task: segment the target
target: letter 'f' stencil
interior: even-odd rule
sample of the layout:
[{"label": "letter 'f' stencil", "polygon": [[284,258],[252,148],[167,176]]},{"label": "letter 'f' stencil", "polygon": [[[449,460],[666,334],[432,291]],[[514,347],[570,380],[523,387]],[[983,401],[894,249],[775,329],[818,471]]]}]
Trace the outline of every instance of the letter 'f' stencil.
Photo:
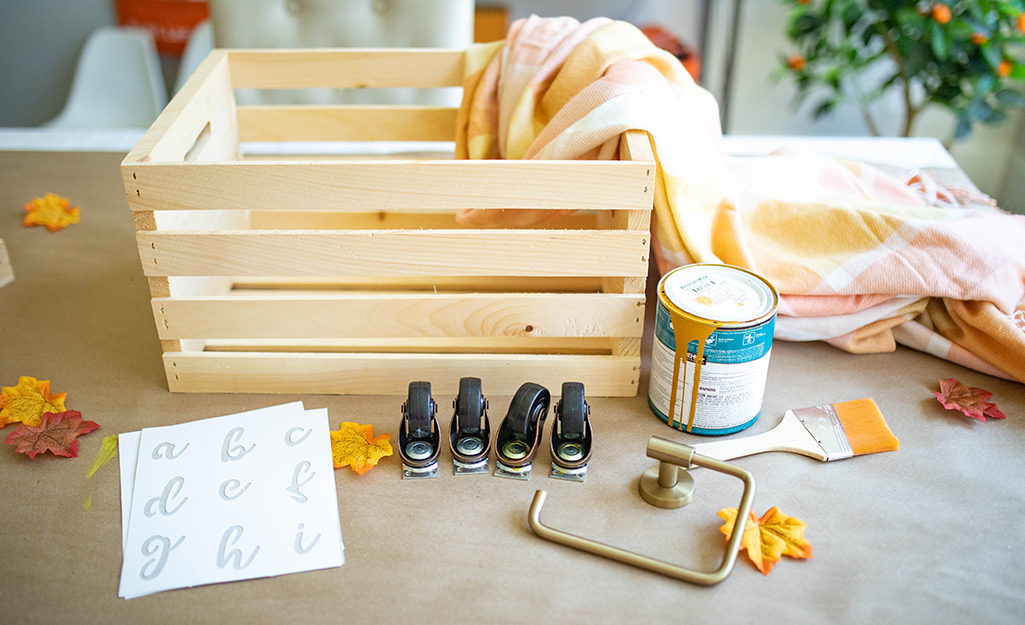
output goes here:
[{"label": "letter 'f' stencil", "polygon": [[341,566],[344,562],[326,408],[306,411],[300,401],[238,414],[119,434],[119,450],[122,475],[122,507],[124,559],[119,594],[127,599],[165,590]]}]

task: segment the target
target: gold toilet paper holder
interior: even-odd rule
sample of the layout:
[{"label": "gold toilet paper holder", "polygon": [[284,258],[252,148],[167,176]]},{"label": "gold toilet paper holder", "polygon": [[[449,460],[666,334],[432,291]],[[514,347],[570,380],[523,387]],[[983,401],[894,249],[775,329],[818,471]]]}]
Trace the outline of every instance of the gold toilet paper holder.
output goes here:
[{"label": "gold toilet paper holder", "polygon": [[[659,460],[659,464],[646,471],[640,478],[638,489],[643,499],[653,505],[663,508],[676,508],[688,504],[693,497],[693,479],[687,470],[693,466],[699,466],[736,477],[743,481],[744,488],[736,519],[747,519],[754,498],[755,484],[753,476],[741,467],[696,453],[692,447],[657,437],[650,437],[647,447],[647,456]],[[548,527],[539,519],[546,497],[545,490],[537,490],[528,513],[528,524],[534,533],[547,540],[687,582],[709,586],[721,582],[730,574],[738,556],[743,531],[734,531],[728,541],[723,559],[718,569],[711,572],[693,570]]]}]

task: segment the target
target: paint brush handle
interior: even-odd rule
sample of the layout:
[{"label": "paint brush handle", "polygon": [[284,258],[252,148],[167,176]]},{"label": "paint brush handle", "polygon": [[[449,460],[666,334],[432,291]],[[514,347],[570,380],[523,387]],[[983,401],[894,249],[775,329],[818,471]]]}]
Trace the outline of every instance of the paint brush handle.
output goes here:
[{"label": "paint brush handle", "polygon": [[762,434],[744,438],[696,444],[692,446],[697,453],[718,460],[729,460],[774,450],[773,446],[775,439],[771,436],[772,430]]},{"label": "paint brush handle", "polygon": [[795,415],[788,410],[782,421],[772,430],[753,436],[691,445],[697,453],[719,460],[728,460],[771,451],[781,451],[797,453],[825,461],[826,455],[822,448]]}]

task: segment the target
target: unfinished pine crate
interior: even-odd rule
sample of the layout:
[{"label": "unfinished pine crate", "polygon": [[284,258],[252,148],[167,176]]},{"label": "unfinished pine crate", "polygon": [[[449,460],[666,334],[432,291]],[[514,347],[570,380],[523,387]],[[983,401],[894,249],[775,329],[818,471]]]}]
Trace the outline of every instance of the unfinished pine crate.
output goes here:
[{"label": "unfinished pine crate", "polygon": [[4,241],[0,238],[0,287],[6,286],[14,280],[14,274],[6,248]]},{"label": "unfinished pine crate", "polygon": [[[142,271],[148,277],[169,389],[178,392],[405,394],[410,380],[429,380],[437,396],[455,395],[460,376],[480,376],[486,395],[511,395],[526,380],[543,384],[557,393],[563,381],[580,381],[590,396],[632,396],[637,394],[655,164],[646,135],[632,130],[621,137],[619,161],[473,161],[329,157],[249,158],[244,155],[247,142],[453,141],[458,109],[426,106],[236,106],[234,89],[459,87],[465,54],[447,50],[214,50],[121,164],[125,188],[135,218]],[[466,208],[493,210],[575,209],[572,216],[527,229],[475,229],[456,223],[455,210]]]}]

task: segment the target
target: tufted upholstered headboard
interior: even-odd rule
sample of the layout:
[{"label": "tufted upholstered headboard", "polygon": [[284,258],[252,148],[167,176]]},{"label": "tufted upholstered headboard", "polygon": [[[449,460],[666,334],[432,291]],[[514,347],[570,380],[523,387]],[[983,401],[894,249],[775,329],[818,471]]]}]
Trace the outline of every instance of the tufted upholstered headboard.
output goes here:
[{"label": "tufted upholstered headboard", "polygon": [[[343,47],[375,48],[388,47],[466,48],[473,40],[475,0],[210,0],[210,14],[215,46],[221,48],[288,48]],[[459,89],[438,90],[392,89],[349,91],[321,89],[284,91],[240,90],[237,96],[239,104],[329,104],[333,103],[364,104],[380,103],[458,105]]]}]

